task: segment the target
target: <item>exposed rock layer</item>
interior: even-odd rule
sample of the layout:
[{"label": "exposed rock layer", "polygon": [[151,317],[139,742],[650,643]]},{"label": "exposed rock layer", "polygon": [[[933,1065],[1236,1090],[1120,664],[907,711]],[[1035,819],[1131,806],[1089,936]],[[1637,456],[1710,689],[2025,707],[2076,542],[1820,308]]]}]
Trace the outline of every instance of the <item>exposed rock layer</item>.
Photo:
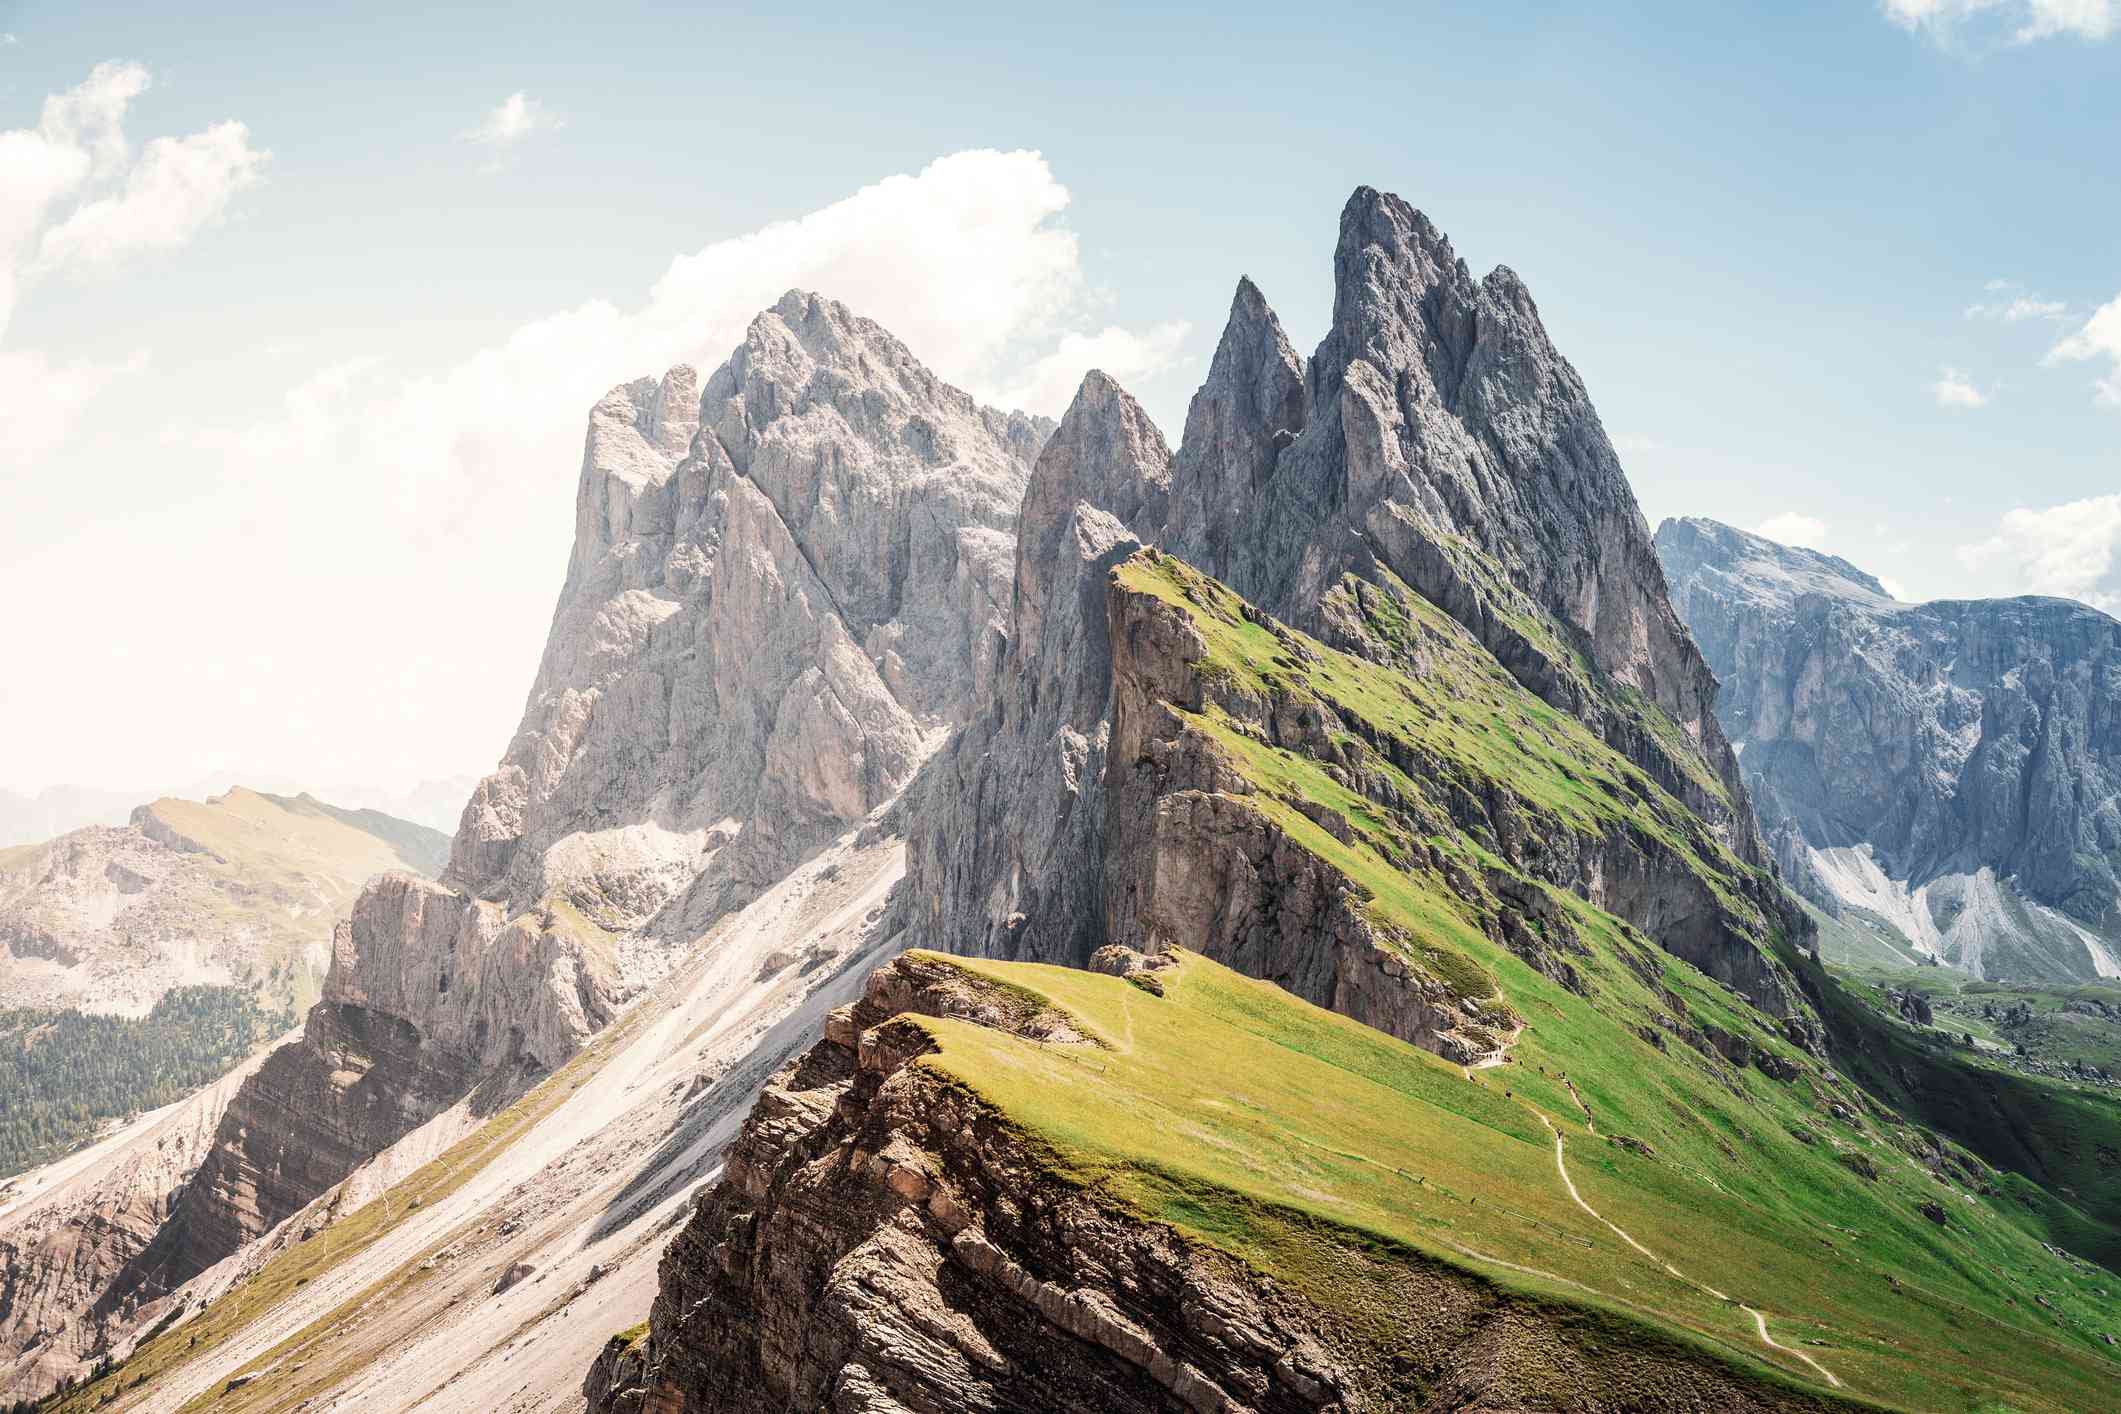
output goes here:
[{"label": "exposed rock layer", "polygon": [[465,809],[449,880],[516,909],[558,895],[604,928],[684,937],[889,798],[909,779],[935,729],[962,719],[985,687],[1009,592],[1014,522],[1029,463],[1050,427],[1039,420],[984,408],[935,377],[887,332],[829,300],[793,293],[755,320],[733,356],[698,389],[689,368],[617,389],[593,411],[578,502],[575,548],[543,662],[514,744]]},{"label": "exposed rock layer", "polygon": [[484,1109],[561,1064],[707,926],[894,797],[940,738],[988,689],[1009,596],[1015,519],[1030,462],[1051,424],[982,407],[929,372],[890,334],[829,300],[793,292],[755,320],[729,361],[703,382],[687,367],[618,387],[591,411],[577,499],[575,545],[542,662],[515,740],[468,802],[440,885],[387,875],[367,887],[334,938],[330,972],[301,1040],[276,1053],[227,1108],[214,1145],[149,1245],[103,1290],[95,1319],[122,1325],[131,1313],[295,1213],[365,1159],[467,1094]]},{"label": "exposed rock layer", "polygon": [[1844,561],[1697,518],[1665,521],[1657,536],[1678,606],[1724,684],[1718,710],[1732,738],[1742,744],[1746,778],[1790,878],[1827,910],[1863,909],[1898,928],[1917,947],[1989,977],[2061,981],[2121,973],[2121,622],[2086,606],[2049,597],[1901,604],[1874,578]]},{"label": "exposed rock layer", "polygon": [[[802,1411],[956,1414],[960,1411],[1278,1411],[1596,1407],[1590,1384],[1657,1389],[1660,1408],[1750,1410],[1821,1407],[1805,1396],[1752,1383],[1711,1362],[1640,1344],[1592,1353],[1593,1338],[1471,1279],[1422,1263],[1397,1268],[1392,1350],[1284,1285],[1053,1178],[1000,1120],[969,1095],[913,1061],[933,1044],[904,1014],[947,1016],[1057,1044],[1081,1044],[1066,1018],[972,981],[957,969],[914,954],[876,972],[862,1002],[835,1015],[822,1042],[768,1086],[730,1155],[725,1173],[666,1252],[649,1336],[610,1345],[585,1382],[594,1414]],[[1381,1265],[1378,1257],[1348,1249],[1344,1262]]]}]

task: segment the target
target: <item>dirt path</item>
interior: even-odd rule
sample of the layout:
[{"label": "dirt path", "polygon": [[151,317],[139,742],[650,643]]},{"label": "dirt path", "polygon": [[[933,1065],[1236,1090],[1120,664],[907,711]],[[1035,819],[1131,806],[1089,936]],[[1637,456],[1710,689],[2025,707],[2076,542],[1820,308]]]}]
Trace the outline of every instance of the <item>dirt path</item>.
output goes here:
[{"label": "dirt path", "polygon": [[[1572,1200],[1584,1212],[1608,1228],[1644,1257],[1656,1263],[1674,1278],[1721,1301],[1731,1302],[1732,1298],[1722,1291],[1687,1276],[1639,1242],[1630,1234],[1592,1208],[1579,1192],[1566,1168],[1564,1137],[1542,1113],[1539,1121],[1553,1133],[1555,1165],[1561,1181]],[[1752,1316],[1760,1340],[1770,1348],[1792,1356],[1802,1361],[1833,1387],[1840,1388],[1842,1382],[1808,1353],[1776,1342],[1769,1333],[1764,1315],[1759,1310],[1733,1302]]]}]

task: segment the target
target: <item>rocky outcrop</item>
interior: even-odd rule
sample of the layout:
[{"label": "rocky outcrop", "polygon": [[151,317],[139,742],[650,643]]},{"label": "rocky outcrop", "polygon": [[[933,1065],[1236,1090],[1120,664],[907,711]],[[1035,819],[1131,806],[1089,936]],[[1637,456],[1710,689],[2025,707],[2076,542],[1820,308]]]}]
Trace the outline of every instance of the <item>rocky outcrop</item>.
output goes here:
[{"label": "rocky outcrop", "polygon": [[592,412],[569,573],[523,723],[500,768],[481,783],[463,816],[449,878],[467,891],[518,907],[562,897],[602,927],[685,937],[899,791],[942,728],[963,719],[987,688],[1009,592],[1014,522],[1030,461],[1051,426],[982,407],[929,372],[884,330],[831,301],[793,292],[754,322],[730,360],[697,388],[689,368],[617,389]]},{"label": "rocky outcrop", "polygon": [[[1741,789],[1736,762],[1711,711],[1716,683],[1669,603],[1650,534],[1580,378],[1547,337],[1527,288],[1506,266],[1477,281],[1433,222],[1397,197],[1360,187],[1341,212],[1332,327],[1305,369],[1305,419],[1249,501],[1227,505],[1244,525],[1228,537],[1227,558],[1198,565],[1262,608],[1301,629],[1323,629],[1320,605],[1344,574],[1399,579],[1463,624],[1531,691],[1582,719],[1715,828],[1748,863],[1764,859]],[[1203,391],[1234,408],[1269,404],[1250,445],[1282,438],[1290,404],[1242,396],[1226,380]]]},{"label": "rocky outcrop", "polygon": [[272,1054],[229,1106],[215,1143],[153,1242],[114,1282],[104,1309],[116,1313],[163,1295],[294,1214],[368,1158],[482,1084],[478,1110],[492,1109],[568,1059],[616,1010],[619,991],[611,940],[554,909],[533,909],[504,924],[502,908],[408,876],[388,875],[373,881],[335,935],[333,965],[322,1000],[309,1014],[302,1037]]},{"label": "rocky outcrop", "polygon": [[[1218,668],[1200,630],[1202,616],[1237,616],[1273,635],[1279,656],[1294,665],[1319,659],[1320,647],[1176,568],[1165,579],[1193,595],[1184,606],[1116,580],[1107,597],[1113,658],[1113,728],[1107,779],[1106,934],[1115,943],[1150,952],[1176,947],[1203,954],[1464,1065],[1498,1057],[1514,1025],[1496,993],[1430,974],[1375,922],[1369,890],[1254,804],[1272,796],[1345,845],[1355,834],[1342,811],[1292,789],[1260,784],[1204,727],[1204,718],[1317,768],[1333,789],[1351,790],[1397,831],[1384,864],[1408,878],[1425,880],[1481,931],[1575,991],[1583,986],[1568,958],[1585,950],[1550,890],[1563,890],[1636,925],[1645,935],[1778,1016],[1799,1010],[1795,983],[1762,949],[1762,916],[1727,897],[1712,834],[1672,806],[1658,825],[1616,822],[1594,832],[1573,827],[1508,779],[1483,776],[1463,759],[1389,731],[1352,704],[1296,682],[1252,681]],[[1429,675],[1476,692],[1466,659],[1478,651],[1453,624],[1422,649]],[[1429,841],[1475,839],[1500,866],[1477,870]],[[1413,685],[1391,668],[1375,670],[1375,692],[1416,701]]]},{"label": "rocky outcrop", "polygon": [[255,1059],[99,1147],[97,1163],[77,1169],[61,1164],[0,1184],[0,1403],[39,1398],[67,1380],[77,1378],[107,1351],[105,1321],[94,1312],[120,1272],[143,1252],[163,1228],[191,1175],[210,1151],[223,1113],[259,1061]]},{"label": "rocky outcrop", "polygon": [[[1545,1400],[1569,1395],[1588,1359],[1613,1387],[1656,1388],[1658,1408],[1809,1409],[1815,1402],[1647,1343],[1591,1350],[1592,1334],[1512,1306],[1487,1284],[1421,1263],[1397,1267],[1388,1335],[1328,1312],[1297,1290],[1050,1173],[1035,1152],[967,1090],[913,1061],[934,1044],[906,1015],[944,1016],[1061,1045],[1087,1045],[1065,1017],[933,959],[912,954],[876,973],[862,1002],[835,1015],[823,1041],[769,1084],[731,1152],[723,1175],[664,1254],[659,1291],[646,1338],[613,1340],[584,1389],[593,1414],[802,1411],[1101,1411],[1284,1411],[1554,1407]],[[1384,1272],[1391,1259],[1348,1246],[1340,1259]],[[1498,1361],[1502,1349],[1541,1350],[1539,1360]]]},{"label": "rocky outcrop", "polygon": [[1160,434],[1137,403],[1102,373],[1091,373],[1039,459],[1026,493],[1019,524],[1007,648],[985,709],[953,736],[926,767],[909,816],[909,882],[896,895],[902,923],[951,952],[1081,963],[1104,940],[1103,870],[1105,760],[1110,728],[1111,653],[1105,626],[1105,591],[1111,570],[1142,546],[1132,527],[1159,520],[1170,490],[1171,458]]},{"label": "rocky outcrop", "polygon": [[1902,604],[1878,580],[1845,561],[1696,518],[1664,522],[1657,537],[1679,608],[1724,684],[1717,711],[1742,749],[1746,778],[1789,877],[1829,913],[1852,910],[1897,929],[1913,948],[1990,978],[2057,981],[2121,975],[2121,622],[2081,604],[2042,598]]}]

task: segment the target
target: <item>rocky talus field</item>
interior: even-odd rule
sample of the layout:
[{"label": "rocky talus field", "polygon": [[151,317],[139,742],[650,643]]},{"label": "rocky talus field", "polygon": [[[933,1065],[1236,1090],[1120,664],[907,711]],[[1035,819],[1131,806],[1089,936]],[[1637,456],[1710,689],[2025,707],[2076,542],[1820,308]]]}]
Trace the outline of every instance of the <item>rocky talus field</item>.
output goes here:
[{"label": "rocky talus field", "polygon": [[1245,279],[1176,449],[1117,381],[1091,371],[1059,424],[978,406],[853,311],[795,292],[759,316],[723,367],[627,383],[592,410],[565,586],[519,733],[471,799],[439,880],[383,876],[351,903],[304,1034],[234,1081],[217,1124],[191,1102],[39,1182],[117,1206],[143,1153],[182,1153],[183,1185],[130,1215],[137,1255],[81,1309],[45,1294],[5,1351],[11,1391],[69,1411],[1067,1411],[2105,1409],[2121,1384],[2121,1105],[2098,1083],[2026,1065],[1997,1038],[2032,1023],[1984,1017],[1985,1047],[1944,1030],[1954,999],[1885,992],[1822,961],[1819,904],[1788,889],[1783,813],[1763,832],[1713,675],[1584,387],[1512,271],[1475,276],[1434,223],[1399,198],[1362,187],[1340,214],[1330,329],[1307,358]]}]

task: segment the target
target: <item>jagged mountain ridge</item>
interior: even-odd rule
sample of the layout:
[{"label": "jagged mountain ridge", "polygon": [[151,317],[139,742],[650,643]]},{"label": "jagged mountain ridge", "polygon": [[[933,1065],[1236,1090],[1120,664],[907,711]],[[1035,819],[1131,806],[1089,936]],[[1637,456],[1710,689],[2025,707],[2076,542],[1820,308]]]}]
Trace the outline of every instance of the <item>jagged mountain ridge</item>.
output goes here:
[{"label": "jagged mountain ridge", "polygon": [[[969,1015],[997,1039],[948,1030],[940,1061],[901,1046],[914,998],[888,996],[832,1017],[823,1045],[757,1105],[727,1172],[669,1248],[653,1332],[634,1331],[596,1242],[611,1224],[643,1223],[629,1262],[683,1216],[685,1186],[710,1172],[726,1105],[789,1039],[779,1025],[727,1076],[693,1056],[690,1037],[742,1045],[716,994],[654,995],[539,1087],[405,1183],[404,1202],[315,1209],[316,1243],[282,1230],[269,1257],[66,1407],[388,1408],[562,1407],[563,1391],[522,1381],[591,1319],[620,1334],[591,1384],[596,1397],[768,1407],[867,1409],[1053,1407],[1057,1372],[1096,1371],[1083,1407],[1301,1407],[1402,1407],[1424,1383],[1452,1405],[1498,1407],[1651,1372],[1641,1404],[1819,1406],[1848,1385],[1893,1402],[1993,1368],[2034,1406],[2079,1407],[2103,1388],[2084,1281],[1975,1199],[1980,1161],[1868,1104],[1820,1054],[1818,973],[1787,944],[1742,835],[1743,794],[1703,819],[1679,795],[1715,798],[1714,775],[1677,723],[1641,714],[1563,624],[1474,547],[1436,539],[1479,584],[1461,621],[1386,567],[1328,577],[1308,636],[1172,558],[1134,548],[1179,498],[1238,483],[1209,457],[1176,457],[1117,385],[1092,377],[1026,490],[1006,648],[972,665],[1029,688],[986,692],[943,763],[989,793],[958,818],[984,838],[970,873],[1029,867],[1049,903],[1020,888],[1008,935],[1079,948],[1049,901],[1092,898],[1157,954],[1101,949],[1112,977],[920,958],[992,981]],[[525,764],[524,820],[497,809],[495,890],[544,891],[525,918],[654,908],[635,954],[700,901],[723,897],[784,807],[753,805],[691,885],[668,890],[629,845],[573,874],[565,841],[624,827],[595,816],[538,823]],[[1366,1082],[1394,1078],[1393,1124],[1363,1090],[1323,1136],[1313,1068],[1261,1132],[1242,1121],[1258,1085],[1296,1067],[1179,1045],[1203,989],[1300,1042],[1288,1047]],[[1135,1204],[1176,1156],[1223,1219],[1305,1203],[1311,1272],[1365,1271],[1399,1282],[1380,1330],[1203,1209]],[[1445,1249],[1345,1246],[1338,1191],[1385,1191],[1388,1212],[1464,1200],[1474,1174],[1501,1166],[1510,1186]],[[1968,1270],[2036,1273],[2074,1344],[2051,1370],[2009,1367],[2005,1348],[2041,1317],[1963,1284]],[[830,956],[772,948],[778,915],[763,909],[740,949],[696,949],[695,964],[795,989],[830,973]],[[1220,433],[1237,450],[1294,446],[1275,340],[1254,339],[1257,396]],[[874,853],[899,826],[945,870],[964,858],[929,827],[946,807],[930,789],[840,837]],[[1569,1353],[1587,1318],[1576,1286],[1618,1271],[1609,1298],[1683,1331],[1640,1367],[1641,1321],[1589,1317],[1596,1348]],[[444,943],[419,943],[374,976],[376,1003],[424,1010]],[[1419,1050],[1168,949],[1188,941],[1422,1043]],[[1929,1284],[1977,1302],[1976,1349],[1928,1343]],[[1676,955],[1694,923],[1707,927],[1704,962],[1763,959],[1764,973],[1726,975],[1788,1013],[1763,1012]],[[883,865],[819,927],[897,947],[869,908],[893,874]],[[1631,1251],[1589,1204],[1715,1275],[1729,1298]],[[539,691],[528,714],[538,735],[600,704]],[[452,1192],[459,1153],[497,1146],[509,1172]],[[1215,1159],[1234,1132],[1252,1188],[1232,1213]],[[1331,565],[1364,535],[1330,516],[1316,565]],[[548,1237],[554,1204],[615,1189],[609,1219],[579,1207]],[[981,1107],[1040,1144],[987,1150]],[[1124,1141],[1071,1170],[1059,1145],[1104,1134]],[[621,1134],[553,1130],[631,1105]],[[602,1172],[589,1155],[654,1150],[637,1171]],[[1206,863],[1239,887],[1187,888],[1186,868]],[[1049,1026],[1017,1035],[1048,1008],[1099,1054]],[[1859,1254],[1837,1255],[1853,1214],[1870,1233]],[[264,1288],[278,1305],[243,1324],[245,1294]],[[1539,667],[1568,661],[1583,681],[1558,687]],[[1265,1321],[1241,1319],[1245,1297],[1275,1304]],[[1397,1167],[1371,1160],[1379,1139],[1401,1146]],[[1557,707],[1590,683],[1596,711]],[[346,1232],[390,1235],[346,1256]],[[597,947],[570,919],[572,957]],[[1241,830],[1187,831],[1211,815]],[[542,1157],[507,1165],[511,1142]],[[1006,1075],[1038,1081],[1000,1098]]]},{"label": "jagged mountain ridge", "polygon": [[[67,1336],[81,1367],[167,1314],[185,1286],[339,1184],[358,1164],[439,1116],[466,1133],[568,1059],[716,922],[889,801],[986,684],[1007,601],[1015,518],[1030,460],[1051,424],[982,407],[929,372],[890,334],[832,301],[794,291],[752,322],[744,341],[704,383],[687,367],[618,387],[591,411],[576,504],[576,542],[524,719],[499,768],[473,791],[439,882],[387,875],[370,883],[338,925],[322,995],[298,1041],[274,1053],[228,1102],[217,1137],[142,1248],[133,1235],[111,1247],[92,1313]],[[66,1362],[44,1361],[28,1390],[42,1393]],[[20,1330],[16,1350],[49,1334],[40,1327]]]},{"label": "jagged mountain ridge", "polygon": [[[1625,1126],[1627,1153],[1685,1152],[1669,1117],[1739,1100],[1762,1208],[1848,1202],[1878,1173],[1857,1100],[1825,1055],[1876,1068],[1862,1021],[1830,1037],[1815,1010],[1834,985],[1797,947],[1810,930],[1770,879],[1731,750],[1707,715],[1715,683],[1670,607],[1642,520],[1572,376],[1523,376],[1544,345],[1513,276],[1490,278],[1485,309],[1421,257],[1441,239],[1402,204],[1359,191],[1343,219],[1342,304],[1360,309],[1303,370],[1247,281],[1176,458],[1123,390],[1092,373],[1039,462],[1022,517],[1009,657],[994,701],[926,768],[897,906],[911,941],[976,956],[1102,963],[1159,997],[1158,958],[1202,951],[1466,1067],[1541,1058],[1509,1072],[1504,1099],[1552,1090],[1538,1117],[1561,1153],[1560,1123]],[[1388,1399],[1327,1361],[1300,1331],[1235,1331],[1216,1309],[1172,1323],[1174,1260],[1112,1250],[1131,1170],[1113,1156],[1088,1161],[1094,1211],[1055,1218],[1065,1250],[1019,1216],[1045,1204],[1019,1185],[1054,1160],[1037,1148],[994,1161],[981,1135],[1015,1131],[1023,1105],[1060,1107],[1047,1138],[1062,1148],[1106,1132],[1070,1109],[1066,1081],[1026,1091],[1015,1059],[990,1079],[947,1060],[963,1028],[907,1028],[905,1011],[935,1013],[907,962],[760,1102],[733,1163],[668,1255],[652,1328],[617,1339],[587,1384],[594,1409],[1031,1409],[1074,1396],[1096,1407],[1395,1407],[1441,1394],[1434,1366]],[[943,1010],[1065,1050],[1089,1033],[1077,1015],[1024,1010],[1052,970],[1003,964],[1000,999]],[[1986,1185],[1982,1161],[1920,1130],[1902,1139],[1945,1187]],[[1958,1261],[1919,1233],[1960,1221],[1917,1186],[1891,1199],[1924,1261]],[[973,1107],[929,1126],[921,1052],[935,1042]],[[1844,1383],[1744,1306],[1770,1359],[1835,1393]],[[1522,1394],[1490,1370],[1449,1395],[1513,1408]],[[2035,1250],[1998,1212],[1972,1218],[1982,1242]],[[1934,1351],[1895,1374],[1860,1373],[1864,1385],[1936,1378]],[[1851,1271],[1798,1284],[1790,1300],[1877,1280]],[[1797,1251],[1808,1222],[1785,1210],[1768,1250]],[[1268,601],[1257,609],[1198,571],[1219,571]],[[1189,1131],[1190,1109],[1148,1121],[1149,1132]],[[1756,1004],[1711,1002],[1704,972]],[[1730,1195],[1712,1183],[1705,1209],[1730,1222]],[[1057,624],[1084,642],[1073,656],[1051,650]],[[1579,1014],[1622,1052],[1569,1030]],[[1215,523],[1248,496],[1264,515]],[[1225,1246],[1232,1230],[1211,1221],[1194,1235]],[[1586,781],[1611,791],[1580,818]],[[1511,551],[1512,539],[1545,550],[1537,567]],[[1402,364],[1386,377],[1350,346]],[[1434,446],[1446,456],[1432,481],[1419,455]],[[1811,1122],[1839,1124],[1822,1155]],[[1476,699],[1501,715],[1468,722]]]},{"label": "jagged mountain ridge", "polygon": [[[1389,1409],[1956,1407],[1971,1387],[2025,1408],[2076,1409],[2108,1387],[2101,1275],[2022,1232],[1983,1160],[1873,1103],[1849,1082],[1863,1028],[1824,1035],[1811,1008],[1778,1021],[1567,891],[1489,874],[1471,824],[1424,836],[1420,802],[1391,797],[1392,767],[1305,711],[1292,683],[1256,721],[1230,715],[1278,673],[1310,670],[1314,703],[1422,701],[1412,674],[1339,662],[1170,557],[1143,550],[1110,576],[1111,676],[1124,707],[1108,761],[1196,762],[1162,805],[1249,822],[1255,843],[1232,856],[1180,836],[1124,856],[1158,884],[1130,910],[1153,952],[1101,947],[1091,971],[908,952],[768,1087],[716,1182],[666,1253],[650,1326],[616,1335],[585,1384],[595,1414],[706,1410]],[[1616,1297],[1626,1318],[1594,1336],[1544,1303]],[[1445,912],[1498,906],[1525,927],[1492,939]],[[1457,865],[1448,899],[1419,894],[1426,847]],[[1982,1274],[2008,1267],[2041,1293],[2036,1315]],[[1444,789],[1472,763],[1436,758],[1408,779]],[[1835,997],[1823,969],[1786,951],[1808,997]],[[1126,723],[1146,706],[1166,745],[1137,750]],[[2045,1127],[2052,1096],[2013,1095],[2019,1124]],[[1530,712],[1530,696],[1490,658],[1494,692]],[[1282,986],[1245,982],[1189,949],[1198,945]],[[1578,727],[1581,779],[1609,749]],[[1403,979],[1424,973],[1452,987],[1409,994]],[[1582,830],[1565,820],[1527,819],[1532,832]],[[1288,993],[1329,1000],[1330,1019]],[[1376,966],[1355,983],[1348,954]]]},{"label": "jagged mountain ridge", "polygon": [[640,928],[680,894],[697,891],[664,931],[683,935],[897,792],[939,727],[964,717],[1002,626],[1014,520],[1029,463],[1051,426],[1037,419],[985,409],[926,370],[887,332],[828,300],[793,293],[753,322],[741,347],[696,391],[690,369],[617,390],[593,411],[567,583],[523,723],[501,767],[478,786],[458,832],[451,882],[518,907],[556,893],[612,932]]},{"label": "jagged mountain ridge", "polygon": [[[1186,441],[1174,458],[1139,407],[1100,374],[1091,376],[1040,463],[1020,536],[1012,665],[982,717],[931,763],[913,824],[901,915],[915,939],[946,950],[1081,964],[1112,932],[1098,862],[1108,856],[1104,762],[1113,716],[1100,612],[1104,571],[1137,544],[1161,544],[1278,618],[1357,651],[1382,651],[1342,584],[1351,577],[1389,594],[1415,594],[1448,612],[1532,693],[1577,717],[1700,817],[1745,865],[1740,886],[1778,928],[1805,927],[1754,872],[1767,859],[1736,777],[1736,762],[1708,708],[1715,683],[1667,601],[1647,529],[1578,377],[1547,341],[1528,293],[1506,268],[1477,283],[1438,230],[1399,198],[1359,188],[1340,216],[1334,326],[1307,365],[1299,360],[1257,287],[1242,279],[1206,381],[1189,406]],[[1707,910],[1692,955],[1729,951],[1724,964],[1779,999],[1789,992],[1751,942],[1718,941],[1720,908]],[[1087,648],[1062,662],[1042,658],[1044,605],[1061,604]],[[1004,791],[1051,803],[1056,824],[992,810]]]},{"label": "jagged mountain ridge", "polygon": [[1911,948],[1990,978],[2060,982],[2121,974],[2121,622],[2084,605],[2045,597],[1901,604],[1873,577],[1846,562],[1701,519],[1671,519],[1657,538],[1678,606],[1725,685],[1718,712],[1743,751],[1744,773],[1790,878],[1822,909],[1858,911],[1899,931]]}]

